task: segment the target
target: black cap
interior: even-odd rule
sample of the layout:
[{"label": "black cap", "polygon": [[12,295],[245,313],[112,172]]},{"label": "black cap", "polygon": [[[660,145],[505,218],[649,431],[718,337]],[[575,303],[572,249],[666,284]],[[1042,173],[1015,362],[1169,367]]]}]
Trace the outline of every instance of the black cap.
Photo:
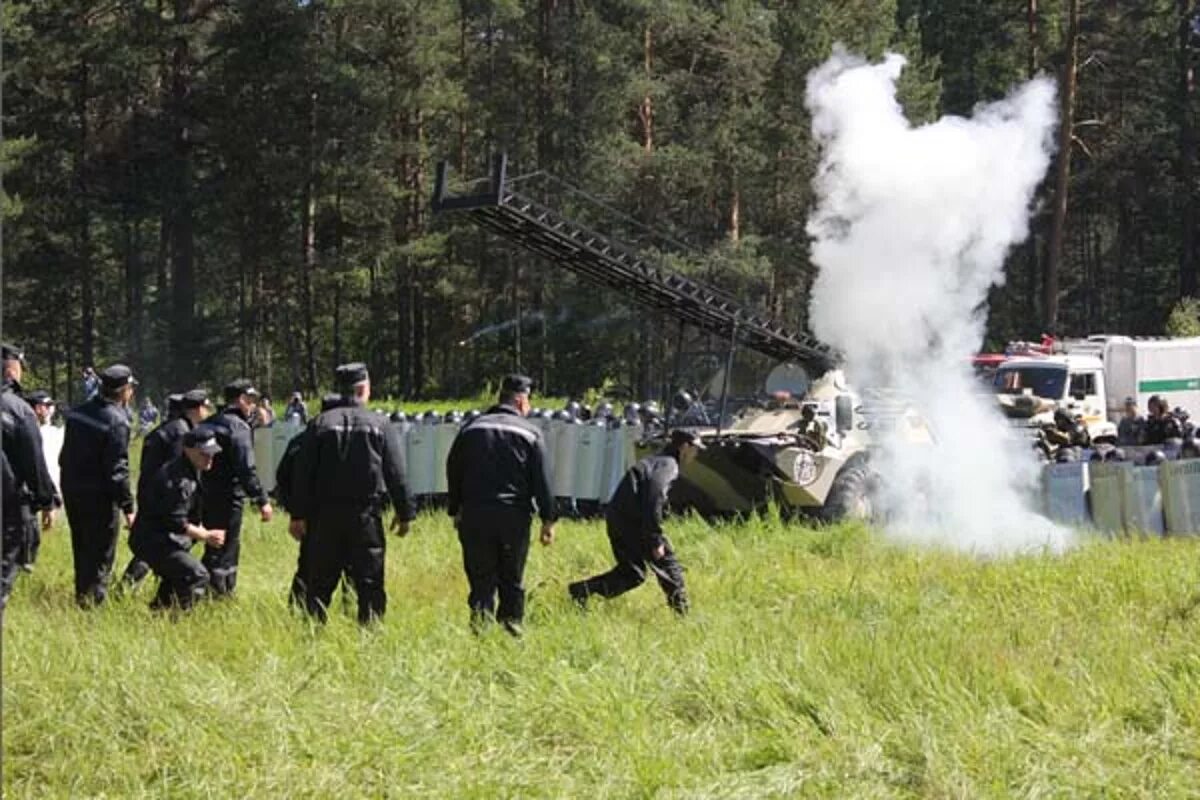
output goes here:
[{"label": "black cap", "polygon": [[53,405],[54,401],[48,392],[44,390],[36,390],[26,395],[26,400],[31,406],[42,405]]},{"label": "black cap", "polygon": [[16,360],[20,362],[24,365],[26,363],[23,351],[20,347],[10,343],[3,343],[0,347],[0,355],[3,361]]},{"label": "black cap", "polygon": [[676,429],[671,432],[670,441],[672,446],[677,447],[687,444],[692,445],[702,450],[707,449],[699,434],[690,430]]},{"label": "black cap", "polygon": [[213,429],[201,426],[188,431],[183,438],[183,444],[184,448],[196,449],[207,454],[214,455],[222,450],[217,441]]},{"label": "black cap", "polygon": [[99,374],[102,385],[106,390],[113,391],[120,389],[128,385],[137,385],[137,381],[133,375],[132,370],[127,366],[123,364],[114,364],[102,370]]},{"label": "black cap", "polygon": [[229,383],[224,387],[223,392],[224,399],[228,402],[235,400],[243,395],[247,395],[258,398],[260,394],[251,381],[247,379],[239,379]]},{"label": "black cap", "polygon": [[179,407],[185,409],[205,407],[209,405],[209,400],[207,391],[200,389],[193,389],[179,395]]},{"label": "black cap", "polygon": [[338,386],[342,388],[350,388],[369,379],[369,375],[366,364],[360,362],[353,362],[337,366],[335,370],[335,379]]},{"label": "black cap", "polygon": [[501,386],[501,393],[506,394],[528,394],[532,391],[533,383],[532,379],[526,376],[518,374],[509,374],[503,380]]},{"label": "black cap", "polygon": [[167,395],[167,411],[168,415],[177,415],[182,407],[183,394],[179,393],[174,393]]}]

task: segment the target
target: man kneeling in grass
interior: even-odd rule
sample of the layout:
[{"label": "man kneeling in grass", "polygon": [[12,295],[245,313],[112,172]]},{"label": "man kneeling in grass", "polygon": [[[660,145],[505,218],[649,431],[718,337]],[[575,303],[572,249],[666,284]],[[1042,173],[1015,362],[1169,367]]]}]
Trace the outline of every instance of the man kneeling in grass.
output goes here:
[{"label": "man kneeling in grass", "polygon": [[160,579],[159,589],[150,605],[154,610],[172,607],[189,608],[206,594],[210,583],[210,571],[189,551],[196,540],[219,548],[224,541],[225,531],[204,528],[197,524],[200,513],[200,473],[211,469],[214,457],[221,449],[211,428],[198,427],[184,434],[182,453],[162,466],[147,482],[143,500],[130,535],[130,546],[136,556],[147,564]]},{"label": "man kneeling in grass", "polygon": [[688,602],[682,569],[669,542],[662,530],[663,513],[670,487],[679,476],[680,467],[689,464],[704,446],[698,435],[690,431],[674,430],[667,447],[659,454],[643,459],[629,469],[609,502],[606,515],[606,529],[617,564],[608,572],[568,585],[570,597],[583,608],[591,594],[609,598],[621,595],[645,582],[647,566],[653,571],[670,607],[681,615],[688,611]]}]

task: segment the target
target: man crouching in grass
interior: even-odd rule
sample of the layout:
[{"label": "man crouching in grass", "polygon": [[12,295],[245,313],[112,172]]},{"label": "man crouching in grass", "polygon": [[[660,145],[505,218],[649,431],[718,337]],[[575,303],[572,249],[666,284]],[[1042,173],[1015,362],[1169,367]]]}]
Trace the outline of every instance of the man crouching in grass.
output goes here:
[{"label": "man crouching in grass", "polygon": [[214,457],[221,449],[212,430],[200,426],[184,434],[182,453],[162,466],[147,482],[143,502],[130,533],[130,546],[136,556],[147,564],[160,579],[158,590],[150,605],[152,609],[178,608],[188,609],[206,595],[210,582],[209,570],[189,551],[196,540],[217,547],[224,543],[225,531],[205,528],[197,524],[200,513],[200,474],[212,468]]},{"label": "man crouching in grass", "polygon": [[692,431],[674,430],[666,448],[659,454],[645,458],[629,469],[608,504],[606,527],[616,564],[609,572],[568,585],[569,595],[581,607],[585,607],[589,596],[616,597],[642,584],[646,580],[647,566],[652,570],[671,608],[682,616],[688,609],[688,600],[681,566],[661,526],[669,489],[679,475],[680,467],[688,464],[704,446],[699,436]]}]

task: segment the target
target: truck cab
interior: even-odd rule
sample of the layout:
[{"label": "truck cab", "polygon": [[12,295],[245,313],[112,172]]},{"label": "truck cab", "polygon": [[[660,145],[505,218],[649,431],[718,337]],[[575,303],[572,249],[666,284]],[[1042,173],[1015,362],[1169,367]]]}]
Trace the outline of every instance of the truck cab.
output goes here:
[{"label": "truck cab", "polygon": [[1067,355],[1026,356],[1010,358],[997,367],[993,380],[993,387],[1001,409],[1013,427],[1033,435],[1045,425],[1052,424],[1055,410],[1061,408],[1074,416],[1081,416],[1093,441],[1116,440],[1116,426],[1107,417],[1107,401],[1104,363],[1094,355]]}]

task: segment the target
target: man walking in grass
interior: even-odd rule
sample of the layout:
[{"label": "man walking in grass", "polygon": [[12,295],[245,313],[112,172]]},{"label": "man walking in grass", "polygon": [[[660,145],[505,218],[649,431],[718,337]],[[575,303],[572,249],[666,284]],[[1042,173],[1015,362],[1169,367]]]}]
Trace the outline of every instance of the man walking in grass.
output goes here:
[{"label": "man walking in grass", "polygon": [[510,375],[503,380],[498,404],[462,427],[452,446],[447,459],[448,511],[458,530],[468,582],[472,626],[477,632],[494,614],[507,632],[520,636],[525,604],[523,577],[530,541],[530,526],[535,509],[542,519],[540,541],[548,546],[554,538],[555,504],[547,470],[546,446],[541,430],[525,419],[530,409],[531,379],[520,375]]},{"label": "man walking in grass", "polygon": [[83,608],[105,602],[121,519],[131,528],[134,521],[134,496],[130,486],[128,455],[130,424],[127,412],[137,383],[129,367],[115,363],[99,374],[100,390],[88,400],[68,412],[60,461],[63,499],[71,532],[77,603]]},{"label": "man walking in grass", "polygon": [[203,424],[213,430],[222,451],[204,477],[203,519],[205,527],[224,530],[226,534],[222,544],[206,543],[203,561],[211,576],[211,590],[215,596],[228,596],[235,590],[240,557],[240,535],[245,501],[248,497],[259,507],[261,521],[270,522],[274,509],[257,476],[250,421],[260,395],[249,380],[239,379],[224,387],[225,408],[219,413],[206,419]]},{"label": "man walking in grass", "polygon": [[688,611],[688,601],[682,569],[662,528],[663,515],[670,487],[678,477],[680,468],[690,463],[704,446],[699,436],[691,431],[674,430],[667,447],[659,454],[643,459],[628,470],[608,504],[606,519],[607,532],[617,564],[608,572],[568,585],[570,597],[581,607],[585,607],[589,596],[616,597],[642,584],[646,580],[647,566],[653,572],[671,608],[681,615]]},{"label": "man walking in grass", "polygon": [[383,507],[390,502],[395,511],[393,529],[401,536],[406,536],[415,513],[406,481],[403,452],[398,430],[384,417],[368,408],[371,386],[366,366],[360,362],[338,366],[335,379],[345,401],[319,415],[311,424],[296,454],[290,481],[290,533],[298,540],[310,539],[301,564],[303,601],[307,612],[324,622],[333,593],[344,572],[348,572],[357,595],[359,623],[367,624],[383,616],[387,604],[384,580],[386,544],[382,519]]}]

